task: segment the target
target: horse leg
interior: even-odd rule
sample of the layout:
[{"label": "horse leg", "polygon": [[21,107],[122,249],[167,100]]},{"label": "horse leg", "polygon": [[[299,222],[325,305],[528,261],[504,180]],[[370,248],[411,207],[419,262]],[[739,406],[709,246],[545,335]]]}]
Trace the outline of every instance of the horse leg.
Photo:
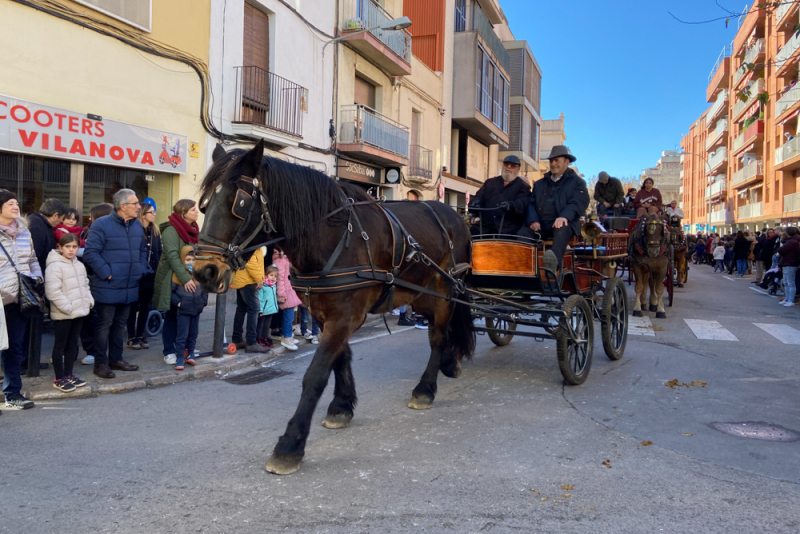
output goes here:
[{"label": "horse leg", "polygon": [[333,364],[333,371],[335,380],[334,397],[328,408],[326,417],[322,423],[323,427],[331,429],[344,428],[348,426],[353,417],[357,399],[351,366],[352,358],[352,351],[348,343]]},{"label": "horse leg", "polygon": [[[663,294],[665,290],[665,285],[662,283],[656,285],[655,289],[656,295],[657,305],[656,312],[656,318],[665,319],[666,317],[665,309],[663,301]],[[661,270],[662,280],[669,274],[671,275],[671,273],[667,273],[668,267],[668,263],[665,268]]]},{"label": "horse leg", "polygon": [[[427,296],[423,296],[414,302],[414,309],[429,320],[429,327],[428,334],[431,351],[428,363],[419,382],[412,392],[412,398],[408,404],[409,408],[419,410],[428,409],[432,406],[437,390],[437,377],[442,365],[443,347],[446,340],[447,330],[452,312],[452,306],[446,301]],[[454,375],[456,370],[451,370]]]},{"label": "horse leg", "polygon": [[663,287],[663,278],[658,278],[657,273],[653,272],[650,277],[649,284],[649,312],[658,312],[658,306],[656,300],[657,296],[656,285],[656,280],[662,280],[661,286]]},{"label": "horse leg", "polygon": [[635,298],[634,307],[632,315],[635,317],[642,317],[642,297],[643,285],[642,281],[643,275],[641,271],[637,267],[635,275]]}]

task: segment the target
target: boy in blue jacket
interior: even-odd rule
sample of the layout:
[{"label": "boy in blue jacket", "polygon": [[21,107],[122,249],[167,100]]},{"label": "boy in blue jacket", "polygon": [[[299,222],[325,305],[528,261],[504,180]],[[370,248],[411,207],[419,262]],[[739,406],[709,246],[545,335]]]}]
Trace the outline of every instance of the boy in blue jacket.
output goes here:
[{"label": "boy in blue jacket", "polygon": [[258,294],[260,305],[257,333],[257,341],[261,346],[272,347],[272,342],[270,338],[270,328],[273,315],[278,313],[277,290],[276,285],[279,273],[278,268],[274,265],[270,265],[266,270],[266,274],[264,279],[264,283]]},{"label": "boy in blue jacket", "polygon": [[[194,366],[196,362],[194,356],[199,329],[199,317],[208,301],[208,294],[198,287],[193,293],[188,291],[173,272],[172,285],[171,306],[177,317],[177,333],[175,345],[175,351],[176,357],[175,370],[184,370],[184,355],[188,351],[185,359],[185,363]],[[181,258],[188,271],[192,273],[195,256],[192,246],[186,245],[181,250]]]}]

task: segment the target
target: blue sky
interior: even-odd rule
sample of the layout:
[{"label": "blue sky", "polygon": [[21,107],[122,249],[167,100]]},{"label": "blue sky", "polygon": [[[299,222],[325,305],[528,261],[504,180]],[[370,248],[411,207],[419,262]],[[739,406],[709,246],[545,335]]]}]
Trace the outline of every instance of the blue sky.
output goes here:
[{"label": "blue sky", "polygon": [[[527,40],[543,71],[542,110],[543,119],[556,119],[561,112],[565,113],[567,144],[578,158],[576,165],[588,179],[604,170],[613,176],[638,176],[645,167],[654,166],[662,151],[676,148],[690,126],[709,104],[705,100],[708,76],[723,46],[731,42],[736,35],[737,19],[732,18],[726,30],[724,21],[698,25],[681,24],[669,15],[668,10],[683,20],[700,21],[727,15],[713,0],[608,0],[561,0],[555,3],[529,0],[502,0],[501,4],[516,39]],[[721,5],[735,12],[742,12],[746,3],[718,0]]]}]

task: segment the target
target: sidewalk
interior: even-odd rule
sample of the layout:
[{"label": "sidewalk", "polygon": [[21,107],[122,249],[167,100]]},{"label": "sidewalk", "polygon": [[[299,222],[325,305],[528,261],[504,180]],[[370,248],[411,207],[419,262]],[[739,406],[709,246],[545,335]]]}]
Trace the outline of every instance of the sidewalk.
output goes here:
[{"label": "sidewalk", "polygon": [[[141,350],[124,349],[123,360],[140,367],[138,372],[115,371],[116,377],[112,379],[103,379],[93,375],[93,365],[82,365],[80,361],[85,355],[82,345],[73,373],[88,382],[87,386],[66,394],[52,387],[54,377],[52,367],[41,370],[39,377],[23,377],[22,394],[32,400],[46,400],[89,397],[104,393],[116,393],[149,387],[161,386],[220,375],[272,360],[282,355],[285,349],[273,339],[274,346],[268,353],[247,353],[241,350],[221,358],[206,356],[199,357],[195,367],[186,365],[184,371],[177,371],[163,360],[163,346],[160,334],[149,339],[149,349]],[[209,295],[209,303],[201,315],[197,349],[202,353],[210,353],[213,345],[215,305],[215,295]],[[52,328],[46,329],[42,341],[41,361],[50,363],[54,338]],[[227,299],[225,329],[229,343],[235,312],[235,293],[230,293]],[[309,342],[299,337],[298,344],[302,350]],[[379,319],[379,315],[367,317],[365,325]]]}]

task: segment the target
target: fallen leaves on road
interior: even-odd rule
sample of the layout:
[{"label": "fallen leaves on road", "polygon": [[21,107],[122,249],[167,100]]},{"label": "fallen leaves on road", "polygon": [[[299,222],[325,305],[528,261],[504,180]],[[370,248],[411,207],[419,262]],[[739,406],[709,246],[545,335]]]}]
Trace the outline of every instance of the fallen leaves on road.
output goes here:
[{"label": "fallen leaves on road", "polygon": [[547,497],[543,497],[542,499],[541,497],[541,501],[547,501]]},{"label": "fallen leaves on road", "polygon": [[603,465],[610,469],[612,466],[610,460],[611,459],[607,459],[601,464]]},{"label": "fallen leaves on road", "polygon": [[694,433],[683,433],[683,436],[694,436]]},{"label": "fallen leaves on road", "polygon": [[704,381],[695,380],[688,383],[682,383],[677,379],[672,379],[672,380],[665,382],[665,386],[672,388],[681,387],[706,387],[708,382]]},{"label": "fallen leaves on road", "polygon": [[644,440],[646,441],[642,441],[641,444],[643,446],[648,446],[653,444],[653,442],[649,440]]},{"label": "fallen leaves on road", "polygon": [[564,493],[566,494],[563,494],[564,499],[565,498],[568,498],[572,495],[568,493]]},{"label": "fallen leaves on road", "polygon": [[534,489],[529,490],[534,493],[538,493],[538,489],[536,488],[532,488]]},{"label": "fallen leaves on road", "polygon": [[707,382],[705,381],[692,381],[689,385],[692,387],[705,387],[707,386]]},{"label": "fallen leaves on road", "polygon": [[560,489],[565,490],[573,490],[574,488],[574,486],[569,484],[565,484],[560,486]]}]

